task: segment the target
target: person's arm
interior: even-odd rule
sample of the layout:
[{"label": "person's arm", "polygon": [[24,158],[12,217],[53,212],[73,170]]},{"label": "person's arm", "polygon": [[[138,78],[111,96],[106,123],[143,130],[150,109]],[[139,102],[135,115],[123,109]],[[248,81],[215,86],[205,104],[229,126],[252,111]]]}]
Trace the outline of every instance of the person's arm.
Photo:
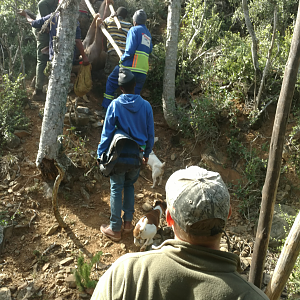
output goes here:
[{"label": "person's arm", "polygon": [[135,52],[137,48],[137,40],[135,32],[131,29],[128,32],[128,34],[126,40],[126,44],[125,51],[121,58],[121,61],[124,61],[134,56]]},{"label": "person's arm", "polygon": [[19,10],[17,13],[21,16],[25,17],[27,21],[31,24],[32,24],[33,19],[26,13],[27,12],[23,10]]},{"label": "person's arm", "polygon": [[83,65],[89,65],[89,60],[84,51],[83,45],[81,39],[77,39],[75,40],[76,46],[78,49],[82,57],[83,63]]},{"label": "person's arm", "polygon": [[115,131],[116,120],[114,112],[113,101],[109,106],[107,110],[105,119],[101,136],[101,138],[97,151],[97,159],[101,158],[102,153],[108,150],[111,142],[113,138]]},{"label": "person's arm", "polygon": [[82,56],[83,61],[83,65],[87,65],[89,64],[89,60],[84,51],[84,48],[81,39],[81,30],[78,22],[77,28],[76,29],[76,33],[75,40],[76,46],[79,51],[81,56]]}]

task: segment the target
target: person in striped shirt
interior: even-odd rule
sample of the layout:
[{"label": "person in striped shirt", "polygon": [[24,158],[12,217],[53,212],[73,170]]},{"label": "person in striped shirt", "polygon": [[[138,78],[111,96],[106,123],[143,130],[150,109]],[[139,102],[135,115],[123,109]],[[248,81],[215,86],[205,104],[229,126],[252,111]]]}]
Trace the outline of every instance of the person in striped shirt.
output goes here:
[{"label": "person in striped shirt", "polygon": [[[126,44],[126,40],[127,34],[132,25],[130,22],[125,21],[127,14],[127,9],[124,7],[119,7],[116,12],[116,16],[117,16],[119,20],[121,25],[121,29],[119,30],[114,20],[113,16],[106,18],[103,22],[107,30],[114,40],[121,51],[124,53]],[[105,68],[105,74],[108,76],[114,69],[119,63],[120,58],[109,41],[107,41],[107,56]]]}]

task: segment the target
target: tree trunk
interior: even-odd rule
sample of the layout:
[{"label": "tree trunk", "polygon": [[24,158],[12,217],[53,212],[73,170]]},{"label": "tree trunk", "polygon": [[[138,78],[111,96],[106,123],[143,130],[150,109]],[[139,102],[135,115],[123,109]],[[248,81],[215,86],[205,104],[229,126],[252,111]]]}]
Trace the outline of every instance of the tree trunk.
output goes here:
[{"label": "tree trunk", "polygon": [[295,86],[297,79],[297,75],[300,62],[300,2],[298,8],[298,13],[292,40],[291,47],[284,75],[281,91],[278,102],[271,140],[267,172],[265,182],[262,193],[262,201],[258,225],[252,262],[249,277],[249,281],[260,287],[264,268],[266,254],[268,246],[276,196],[280,173],[282,154],[285,137],[286,128]]},{"label": "tree trunk", "polygon": [[252,44],[251,48],[252,52],[252,58],[255,71],[259,70],[258,56],[257,54],[258,44],[258,40],[256,36],[250,19],[248,7],[247,0],[242,0],[242,4],[244,13],[245,21],[248,31],[252,39]]},{"label": "tree trunk", "polygon": [[295,220],[290,232],[287,238],[281,253],[272,277],[267,287],[265,292],[268,297],[272,300],[277,300],[280,296],[292,271],[300,251],[300,212]]},{"label": "tree trunk", "polygon": [[255,32],[250,19],[248,7],[247,0],[242,0],[242,5],[244,13],[245,21],[248,31],[252,39],[251,49],[252,55],[252,59],[255,72],[254,87],[254,101],[256,104],[256,83],[260,74],[257,50],[258,50],[258,40],[255,34]]},{"label": "tree trunk", "polygon": [[[56,42],[54,39],[54,57],[52,63],[52,70],[48,87],[47,96],[45,106],[42,126],[38,153],[36,161],[36,165],[40,168],[45,178],[55,178],[58,174],[54,162],[58,156],[60,148],[60,143],[57,137],[63,134],[64,118],[66,111],[66,103],[70,80],[70,76],[74,52],[75,38],[75,32],[77,24],[77,17],[79,0],[73,0],[62,4],[58,25]],[[46,173],[42,171],[46,169]],[[48,173],[53,171],[53,174]]]},{"label": "tree trunk", "polygon": [[181,4],[181,0],[170,0],[168,9],[167,28],[166,52],[165,65],[164,78],[163,89],[163,93],[162,97],[164,117],[169,127],[173,129],[177,129],[178,125],[178,121],[176,115],[175,92],[175,78],[177,57],[178,41],[179,27]]},{"label": "tree trunk", "polygon": [[271,63],[272,50],[273,48],[276,36],[277,28],[276,30],[277,24],[277,6],[275,6],[274,13],[274,21],[272,38],[270,46],[268,51],[268,55],[265,67],[263,72],[259,90],[258,93],[255,104],[255,109],[259,109],[260,107],[262,94],[264,86],[265,79],[270,67]]}]

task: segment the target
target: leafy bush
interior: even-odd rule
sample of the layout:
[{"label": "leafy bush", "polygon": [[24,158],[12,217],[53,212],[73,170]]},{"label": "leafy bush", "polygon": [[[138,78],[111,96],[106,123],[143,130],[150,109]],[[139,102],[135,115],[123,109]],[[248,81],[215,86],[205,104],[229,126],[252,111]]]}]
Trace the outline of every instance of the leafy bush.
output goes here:
[{"label": "leafy bush", "polygon": [[[239,208],[240,212],[245,218],[250,219],[254,219],[258,218],[260,204],[261,202],[261,194],[263,186],[267,168],[267,160],[260,158],[255,150],[255,149],[250,150],[246,148],[242,142],[236,136],[236,132],[232,130],[229,144],[227,148],[227,151],[234,164],[238,163],[239,161],[243,162],[243,169],[246,182],[244,181],[238,182],[240,183],[233,187],[235,196],[240,200]],[[268,151],[267,147],[264,146],[264,150]]]},{"label": "leafy bush", "polygon": [[212,68],[212,63],[205,64],[206,60],[211,58],[215,59],[218,49],[217,49],[220,32],[221,21],[217,12],[214,2],[205,2],[198,0],[190,0],[186,2],[186,11],[182,21],[182,29],[180,33],[178,48],[178,63],[177,82],[176,86],[179,91],[186,86],[186,82],[190,85],[197,85],[200,80],[202,81],[205,74],[211,74]]},{"label": "leafy bush", "polygon": [[[26,23],[25,18],[18,17],[18,19],[16,19],[15,13],[11,6],[4,9],[1,5],[0,16],[0,40],[1,46],[0,57],[0,68],[2,64],[3,70],[0,70],[2,74],[6,73],[12,75],[17,76],[19,73],[21,65],[21,58],[19,49],[19,39],[18,41],[19,35],[22,41],[22,52],[24,60],[25,66],[25,70],[26,74],[33,74],[35,69],[36,53],[36,43],[35,38],[31,30],[30,24]],[[18,26],[18,21],[20,23]]]},{"label": "leafy bush", "polygon": [[163,91],[163,84],[161,84],[163,81],[164,76],[165,60],[165,48],[164,46],[161,42],[160,44],[154,45],[152,54],[150,58],[150,68],[147,77],[145,87],[151,91],[151,103],[153,104],[157,104],[155,103],[161,104],[162,95]]},{"label": "leafy bush", "polygon": [[182,108],[178,108],[181,119],[179,123],[180,128],[184,134],[188,137],[194,137],[198,141],[206,140],[211,141],[216,140],[219,130],[217,122],[218,115],[220,111],[212,98],[206,97],[200,97],[193,100],[192,105],[192,109],[186,114]]},{"label": "leafy bush", "polygon": [[146,24],[150,32],[152,33],[153,29],[158,25],[159,25],[161,20],[165,20],[167,17],[167,8],[164,1],[156,0],[119,0],[117,3],[118,7],[123,6],[127,8],[128,12],[128,20],[132,22],[132,17],[136,10],[140,9],[144,9],[147,15],[147,22]]},{"label": "leafy bush", "polygon": [[0,82],[0,108],[1,106],[0,115],[0,147],[12,135],[15,129],[27,128],[28,124],[28,119],[24,114],[22,105],[24,98],[27,98],[26,91],[23,90],[22,85],[22,78],[20,75],[15,81],[11,81],[7,75],[2,76],[2,82]]},{"label": "leafy bush", "polygon": [[76,282],[77,286],[80,291],[84,291],[86,289],[91,289],[95,288],[97,283],[96,281],[91,279],[90,276],[93,265],[99,261],[102,254],[101,250],[91,259],[90,263],[85,262],[83,256],[78,257],[77,264],[78,262],[78,267],[75,273]]}]

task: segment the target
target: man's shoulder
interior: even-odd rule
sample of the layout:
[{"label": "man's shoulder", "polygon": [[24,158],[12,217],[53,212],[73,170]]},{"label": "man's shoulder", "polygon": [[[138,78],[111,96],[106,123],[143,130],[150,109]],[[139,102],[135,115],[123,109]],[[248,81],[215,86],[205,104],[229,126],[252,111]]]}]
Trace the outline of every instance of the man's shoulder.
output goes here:
[{"label": "man's shoulder", "polygon": [[104,23],[107,25],[112,25],[110,24],[115,23],[113,17],[110,16],[104,19]]},{"label": "man's shoulder", "polygon": [[120,20],[121,27],[122,25],[131,26],[132,27],[133,26],[132,23],[128,22],[124,20]]},{"label": "man's shoulder", "polygon": [[253,284],[249,282],[243,278],[238,274],[236,274],[236,276],[235,285],[242,289],[244,297],[243,299],[247,300],[256,299],[258,300],[269,299],[265,293]]}]

